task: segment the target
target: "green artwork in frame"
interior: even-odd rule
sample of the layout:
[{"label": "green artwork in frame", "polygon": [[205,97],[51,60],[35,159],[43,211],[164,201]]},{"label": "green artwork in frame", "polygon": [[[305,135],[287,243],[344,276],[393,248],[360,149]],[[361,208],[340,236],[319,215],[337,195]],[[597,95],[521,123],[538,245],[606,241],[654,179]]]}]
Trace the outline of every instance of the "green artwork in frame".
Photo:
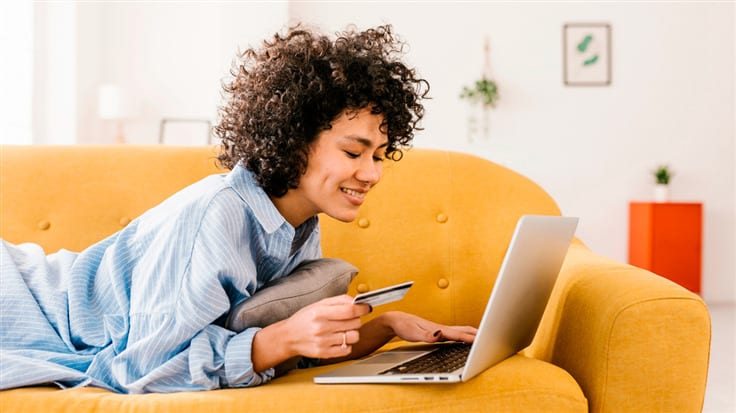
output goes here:
[{"label": "green artwork in frame", "polygon": [[563,25],[563,80],[565,85],[572,86],[607,86],[611,84],[611,26],[606,23],[572,23]]}]

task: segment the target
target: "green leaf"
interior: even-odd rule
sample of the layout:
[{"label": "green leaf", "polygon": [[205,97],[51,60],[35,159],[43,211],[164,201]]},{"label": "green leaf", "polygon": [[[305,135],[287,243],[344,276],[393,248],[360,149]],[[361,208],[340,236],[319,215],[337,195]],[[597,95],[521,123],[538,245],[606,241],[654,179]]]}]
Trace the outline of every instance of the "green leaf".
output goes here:
[{"label": "green leaf", "polygon": [[483,78],[477,80],[472,87],[464,86],[459,97],[468,100],[474,103],[481,103],[487,106],[494,106],[499,97],[498,92],[498,88],[495,82],[489,79]]},{"label": "green leaf", "polygon": [[668,184],[674,174],[670,171],[668,165],[660,165],[653,173],[658,184]]},{"label": "green leaf", "polygon": [[593,57],[589,58],[583,62],[583,66],[587,66],[595,64],[598,60],[599,55],[594,55]]},{"label": "green leaf", "polygon": [[583,39],[577,46],[578,51],[582,53],[586,51],[590,43],[593,39],[592,35],[588,34]]}]

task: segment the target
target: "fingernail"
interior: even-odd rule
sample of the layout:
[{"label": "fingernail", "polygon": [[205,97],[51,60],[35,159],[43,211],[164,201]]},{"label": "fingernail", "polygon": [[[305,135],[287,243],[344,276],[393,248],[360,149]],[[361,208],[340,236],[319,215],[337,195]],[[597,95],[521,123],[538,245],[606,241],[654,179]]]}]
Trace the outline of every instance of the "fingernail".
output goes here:
[{"label": "fingernail", "polygon": [[434,337],[439,337],[440,333],[441,335],[441,330],[437,330],[434,334],[433,333]]}]

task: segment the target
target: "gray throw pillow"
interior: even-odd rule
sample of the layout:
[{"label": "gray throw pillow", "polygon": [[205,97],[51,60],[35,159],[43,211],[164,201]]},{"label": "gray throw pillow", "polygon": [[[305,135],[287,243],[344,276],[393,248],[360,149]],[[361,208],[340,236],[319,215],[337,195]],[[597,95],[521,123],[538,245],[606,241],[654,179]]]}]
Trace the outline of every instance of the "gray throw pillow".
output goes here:
[{"label": "gray throw pillow", "polygon": [[[283,277],[265,285],[251,297],[233,308],[228,317],[225,327],[239,333],[249,327],[263,327],[288,318],[303,307],[326,298],[346,293],[350,283],[359,270],[347,262],[337,259],[325,258],[302,262],[290,275]],[[299,356],[285,361],[275,367],[275,376],[278,377],[297,367],[307,367],[317,364],[319,360],[305,359]]]},{"label": "gray throw pillow", "polygon": [[346,293],[350,283],[359,270],[349,263],[339,259],[323,258],[303,262],[290,274],[265,285],[252,296],[241,303],[231,310],[226,323],[226,328],[239,333],[249,327],[264,327],[287,318],[302,308],[322,299]]}]

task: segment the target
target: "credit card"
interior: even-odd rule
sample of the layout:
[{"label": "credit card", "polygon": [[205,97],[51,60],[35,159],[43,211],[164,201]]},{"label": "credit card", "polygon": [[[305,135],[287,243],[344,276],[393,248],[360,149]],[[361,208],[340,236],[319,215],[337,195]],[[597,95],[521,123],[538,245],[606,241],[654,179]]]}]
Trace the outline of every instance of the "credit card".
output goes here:
[{"label": "credit card", "polygon": [[364,293],[356,295],[353,302],[355,304],[368,304],[374,307],[381,305],[401,300],[413,284],[413,281],[406,282]]}]

